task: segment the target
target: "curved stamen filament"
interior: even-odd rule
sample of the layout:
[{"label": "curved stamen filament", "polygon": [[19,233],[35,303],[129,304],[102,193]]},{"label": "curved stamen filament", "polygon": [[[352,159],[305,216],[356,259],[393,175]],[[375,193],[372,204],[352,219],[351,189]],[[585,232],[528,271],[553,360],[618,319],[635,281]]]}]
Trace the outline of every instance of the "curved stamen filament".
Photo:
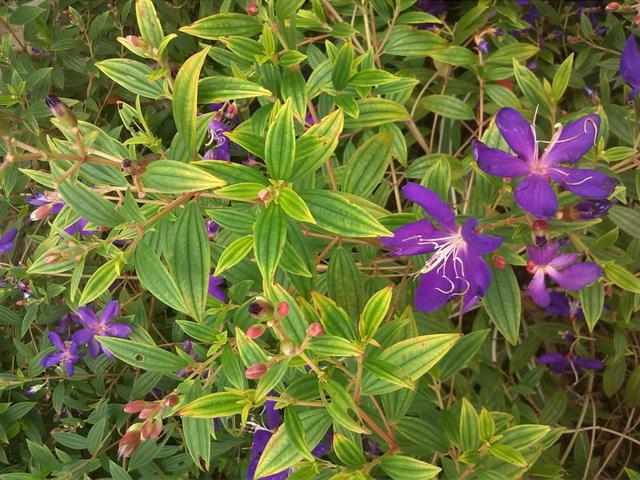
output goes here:
[{"label": "curved stamen filament", "polygon": [[[582,184],[592,179],[594,177],[592,176],[588,176],[583,179],[579,181],[575,182],[564,182],[566,185],[577,186]],[[570,176],[570,173],[562,171],[556,168],[554,168],[550,169],[562,175],[567,177]]]}]

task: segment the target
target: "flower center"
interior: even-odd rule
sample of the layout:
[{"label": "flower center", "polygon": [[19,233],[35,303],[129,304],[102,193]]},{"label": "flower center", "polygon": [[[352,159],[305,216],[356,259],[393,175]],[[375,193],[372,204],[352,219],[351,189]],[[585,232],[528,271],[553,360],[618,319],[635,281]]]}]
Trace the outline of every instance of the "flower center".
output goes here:
[{"label": "flower center", "polygon": [[[434,270],[440,277],[446,281],[448,285],[446,289],[437,287],[434,289],[444,294],[463,295],[470,289],[470,284],[465,278],[464,264],[462,259],[458,254],[466,248],[466,243],[463,239],[460,228],[456,233],[449,236],[435,238],[421,239],[418,243],[422,245],[434,245],[434,251],[417,274],[425,274]],[[455,292],[456,288],[456,280],[461,280],[464,286],[463,292]]]}]

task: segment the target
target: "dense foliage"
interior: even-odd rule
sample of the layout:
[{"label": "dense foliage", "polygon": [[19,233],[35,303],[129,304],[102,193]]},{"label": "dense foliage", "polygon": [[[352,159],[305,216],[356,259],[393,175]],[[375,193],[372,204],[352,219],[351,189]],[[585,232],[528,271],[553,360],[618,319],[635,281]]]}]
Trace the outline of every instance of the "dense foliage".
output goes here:
[{"label": "dense foliage", "polygon": [[640,169],[640,53],[636,36],[640,7],[637,2],[377,0],[201,0],[14,0],[0,5],[0,185],[0,479],[88,478],[371,479],[640,479],[640,314]]}]

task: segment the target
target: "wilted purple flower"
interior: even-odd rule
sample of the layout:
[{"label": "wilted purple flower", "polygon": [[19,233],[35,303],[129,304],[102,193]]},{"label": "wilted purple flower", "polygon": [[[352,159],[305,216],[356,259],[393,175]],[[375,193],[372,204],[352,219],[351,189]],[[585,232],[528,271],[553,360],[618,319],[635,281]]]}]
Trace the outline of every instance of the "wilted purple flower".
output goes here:
[{"label": "wilted purple flower", "polygon": [[45,95],[45,102],[47,106],[51,111],[52,114],[68,127],[72,128],[77,127],[77,120],[75,116],[59,98],[53,95]]},{"label": "wilted purple flower", "polygon": [[50,214],[56,214],[61,210],[64,205],[64,203],[56,192],[38,192],[26,197],[26,202],[37,207],[30,215],[30,220],[35,221],[40,220]]},{"label": "wilted purple flower", "polygon": [[570,299],[568,295],[562,292],[554,291],[550,291],[550,303],[543,309],[548,313],[552,315],[557,315],[570,318],[584,318],[578,301]]},{"label": "wilted purple flower", "polygon": [[537,360],[543,364],[547,364],[554,373],[562,373],[570,368],[576,375],[580,373],[583,368],[595,370],[603,368],[603,364],[598,360],[585,358],[575,355],[571,351],[564,354],[556,352],[551,352],[540,355]]},{"label": "wilted purple flower", "polygon": [[231,129],[223,122],[215,117],[210,120],[208,127],[210,138],[206,145],[211,147],[204,153],[204,159],[230,160],[229,145],[229,141],[223,133]]},{"label": "wilted purple flower", "polygon": [[478,49],[481,53],[486,54],[489,52],[489,44],[487,40],[481,37],[477,39],[476,40],[476,45]]},{"label": "wilted purple flower", "polygon": [[115,300],[111,300],[105,306],[100,315],[99,321],[96,314],[91,308],[84,306],[77,309],[77,313],[79,320],[85,327],[73,333],[72,338],[75,343],[82,344],[88,344],[88,352],[91,357],[95,358],[101,350],[110,358],[112,354],[95,339],[96,336],[103,336],[126,337],[131,333],[131,326],[125,323],[111,322],[119,313],[119,303]]},{"label": "wilted purple flower", "polygon": [[532,60],[528,60],[526,64],[527,68],[531,70],[535,70],[538,68],[538,64],[536,59],[530,59]]},{"label": "wilted purple flower", "polygon": [[621,54],[619,68],[621,75],[626,82],[631,85],[632,89],[628,97],[632,101],[640,91],[640,52],[638,49],[635,37],[632,32],[627,38],[626,42]]},{"label": "wilted purple flower", "polygon": [[205,221],[205,228],[207,232],[208,238],[211,239],[215,236],[216,233],[219,228],[219,225],[213,220],[210,219]]},{"label": "wilted purple flower", "polygon": [[14,248],[14,239],[17,233],[17,229],[11,228],[4,233],[0,238],[0,253],[6,253]]},{"label": "wilted purple flower", "polygon": [[82,236],[90,235],[96,232],[96,230],[92,230],[84,229],[88,222],[88,219],[84,217],[80,217],[79,219],[67,226],[64,230],[64,232],[72,236],[74,233],[78,233]]},{"label": "wilted purple flower", "polygon": [[48,338],[58,351],[44,356],[40,361],[40,365],[45,369],[57,364],[61,365],[69,377],[73,376],[74,368],[74,362],[78,361],[81,357],[77,352],[79,345],[74,341],[63,341],[59,335],[55,332],[49,331]]},{"label": "wilted purple flower", "polygon": [[601,217],[605,215],[611,206],[611,201],[604,199],[588,199],[578,202],[574,207],[580,219],[587,220]]},{"label": "wilted purple flower", "polygon": [[562,162],[574,163],[593,145],[600,120],[597,114],[588,114],[570,122],[564,126],[560,125],[546,148],[540,156],[534,126],[529,124],[516,109],[505,107],[498,112],[495,118],[495,122],[501,134],[516,156],[496,148],[492,148],[477,140],[473,144],[473,154],[480,168],[487,173],[503,177],[524,177],[517,184],[514,190],[514,200],[525,211],[537,217],[544,218],[550,217],[556,212],[558,204],[555,194],[550,184],[550,179],[576,195],[585,198],[605,198],[612,192],[617,180],[595,169],[564,167],[558,166]]},{"label": "wilted purple flower", "polygon": [[222,277],[216,277],[210,274],[208,285],[208,294],[214,297],[223,302],[225,301],[225,292],[220,286],[224,283],[225,279]]},{"label": "wilted purple flower", "polygon": [[16,285],[20,291],[24,299],[29,298],[32,294],[32,292],[28,285],[23,281],[21,280],[16,281]]},{"label": "wilted purple flower", "polygon": [[427,214],[440,224],[438,229],[428,218],[412,222],[393,230],[394,236],[380,238],[383,245],[393,247],[391,255],[413,255],[433,253],[419,272],[421,276],[415,294],[414,302],[417,309],[426,312],[435,310],[455,296],[463,296],[463,310],[470,308],[486,290],[490,281],[490,271],[481,255],[494,250],[502,243],[502,238],[481,234],[476,231],[478,223],[474,217],[468,218],[459,228],[456,224],[454,211],[431,190],[416,183],[407,183],[402,189],[403,195],[413,202],[418,203]]},{"label": "wilted purple flower", "polygon": [[545,285],[545,279],[547,274],[563,288],[570,290],[579,290],[599,277],[602,271],[598,265],[592,262],[577,262],[579,253],[561,253],[558,242],[552,241],[542,247],[532,245],[527,247],[528,258],[527,263],[527,270],[534,276],[528,287],[528,292],[533,301],[541,307],[547,307],[551,302],[550,292]]},{"label": "wilted purple flower", "polygon": [[532,25],[534,24],[538,16],[538,9],[536,5],[532,4],[527,10],[525,14],[522,15],[522,19],[526,22]]}]

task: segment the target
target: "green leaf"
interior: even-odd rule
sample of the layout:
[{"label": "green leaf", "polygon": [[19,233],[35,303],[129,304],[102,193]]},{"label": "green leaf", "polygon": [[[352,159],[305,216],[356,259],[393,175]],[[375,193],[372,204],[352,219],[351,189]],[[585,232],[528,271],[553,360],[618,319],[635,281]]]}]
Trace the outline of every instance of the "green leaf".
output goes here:
[{"label": "green leaf", "polygon": [[187,360],[172,353],[164,350],[154,345],[150,345],[121,338],[100,336],[93,337],[102,345],[108,349],[115,357],[126,363],[135,367],[151,371],[169,374],[185,368],[188,364]]},{"label": "green leaf", "polygon": [[316,223],[309,209],[304,201],[294,190],[289,187],[285,187],[278,191],[278,203],[284,212],[292,218],[300,221],[314,224]]},{"label": "green leaf", "polygon": [[487,57],[486,62],[489,63],[499,65],[511,66],[513,61],[522,62],[534,56],[540,50],[536,45],[521,43],[513,43],[499,48],[497,51]]},{"label": "green leaf", "polygon": [[92,274],[84,288],[80,297],[79,304],[82,305],[86,305],[95,299],[108,289],[120,273],[120,269],[123,260],[121,255],[118,255],[102,265]]},{"label": "green leaf", "polygon": [[389,308],[391,302],[393,291],[392,286],[386,286],[371,296],[366,305],[360,318],[359,327],[360,338],[372,338],[385,317]]},{"label": "green leaf", "polygon": [[363,237],[392,236],[392,233],[383,226],[374,218],[362,208],[352,203],[337,193],[324,190],[309,190],[299,193],[307,205],[318,226],[325,230],[342,236]]},{"label": "green leaf", "polygon": [[79,182],[68,179],[60,184],[58,188],[60,194],[67,204],[79,215],[87,218],[96,225],[103,225],[111,227],[117,226],[124,221],[124,220],[111,202],[101,197],[98,193]]},{"label": "green leaf", "polygon": [[353,49],[350,43],[345,42],[339,50],[334,63],[332,74],[332,82],[335,89],[339,91],[346,87],[352,75],[352,66],[354,54],[353,53]]},{"label": "green leaf", "polygon": [[[258,463],[255,474],[256,478],[268,476],[286,469],[294,465],[305,457],[295,448],[294,448],[285,428],[279,428],[270,438]],[[299,414],[300,418],[307,441],[309,445],[317,445],[321,440],[331,423],[331,417],[322,409],[316,409],[304,411]]]},{"label": "green leaf", "polygon": [[241,78],[217,76],[207,77],[200,80],[198,86],[198,103],[202,104],[249,98],[268,96],[273,96],[272,92],[258,84]]},{"label": "green leaf", "polygon": [[349,82],[350,85],[358,87],[371,87],[392,82],[398,78],[385,70],[373,68],[369,68],[361,71],[352,76]]},{"label": "green leaf", "polygon": [[126,470],[125,470],[116,463],[109,459],[109,470],[113,480],[132,480],[132,477],[128,474]]},{"label": "green leaf", "polygon": [[270,287],[268,294],[269,300],[274,306],[281,302],[286,302],[289,307],[288,314],[278,320],[289,340],[297,346],[302,344],[306,336],[306,329],[309,323],[305,317],[303,312],[293,297],[279,283],[273,283]]},{"label": "green leaf", "polygon": [[105,440],[103,436],[106,425],[106,418],[100,418],[91,428],[87,436],[87,448],[92,455],[94,455],[99,451],[100,447]]},{"label": "green leaf", "polygon": [[478,415],[472,404],[465,398],[462,401],[460,416],[459,427],[460,447],[462,452],[466,452],[470,450],[475,450],[479,445],[480,440],[478,430]]},{"label": "green leaf", "polygon": [[612,261],[604,263],[601,265],[607,278],[619,287],[625,290],[636,293],[640,293],[640,280],[623,267]]},{"label": "green leaf", "polygon": [[352,322],[351,318],[356,319],[364,306],[365,300],[365,294],[362,276],[355,263],[353,256],[344,248],[338,247],[333,250],[329,263],[327,271],[327,285],[328,295],[335,300],[337,304],[344,308],[350,317],[345,325],[344,333],[351,335]]},{"label": "green leaf", "polygon": [[438,364],[439,374],[439,379],[445,381],[461,369],[469,365],[470,361],[476,354],[479,350],[484,342],[490,330],[491,329],[485,329],[473,332],[463,336],[442,359]]},{"label": "green leaf", "polygon": [[489,453],[495,457],[508,463],[515,465],[519,467],[527,467],[527,462],[525,458],[515,449],[507,445],[501,444],[497,444],[489,446]]},{"label": "green leaf", "polygon": [[250,37],[262,32],[262,23],[255,17],[237,13],[219,13],[200,19],[189,26],[181,27],[179,31],[207,40],[215,40],[221,37],[232,36],[243,36]]},{"label": "green leaf", "polygon": [[228,245],[223,251],[219,258],[215,269],[214,276],[218,276],[223,272],[239,263],[252,250],[253,244],[253,235],[246,235],[235,240]]},{"label": "green leaf", "polygon": [[545,437],[551,429],[548,425],[522,424],[507,429],[501,432],[501,438],[496,442],[499,444],[509,445],[509,446],[518,450],[528,448]]},{"label": "green leaf", "polygon": [[[211,439],[213,432],[213,422],[209,419],[186,417],[182,417],[182,424],[185,445],[191,457],[198,468],[209,470],[211,454]],[[191,401],[202,395],[202,387],[199,382],[191,380],[185,382],[182,386],[191,385],[184,401]]]},{"label": "green leaf", "polygon": [[404,106],[392,100],[380,98],[365,98],[357,101],[359,112],[358,118],[347,118],[345,122],[345,128],[350,129],[354,129],[378,126],[391,122],[404,121],[409,118],[409,113]]},{"label": "green leaf", "polygon": [[288,361],[285,359],[269,366],[265,374],[261,376],[255,390],[255,402],[261,401],[266,396],[277,386],[287,372],[288,366]]},{"label": "green leaf", "polygon": [[633,371],[629,377],[625,386],[624,395],[624,399],[626,403],[631,407],[635,407],[640,406],[640,365],[636,365]]},{"label": "green leaf", "polygon": [[491,266],[492,279],[487,291],[482,300],[483,305],[495,325],[509,343],[513,345],[517,343],[519,333],[521,317],[521,299],[518,284],[511,266],[507,265],[506,267],[501,269]]},{"label": "green leaf", "polygon": [[254,226],[253,233],[254,252],[257,264],[264,280],[267,284],[271,283],[282,254],[286,239],[287,230],[286,219],[278,206],[274,204],[271,204],[258,210]]},{"label": "green leaf", "polygon": [[182,295],[186,307],[190,315],[200,322],[203,320],[207,294],[210,266],[210,256],[208,239],[200,211],[196,203],[191,203],[181,210],[175,223],[173,233],[173,247],[171,260],[172,272],[178,288]]},{"label": "green leaf", "polygon": [[[314,304],[320,315],[320,322],[322,323],[324,330],[327,334],[340,337],[351,340],[356,340],[356,331],[353,322],[347,313],[342,308],[338,307],[334,301],[329,298],[322,295],[317,292],[312,292],[312,297]],[[337,249],[343,251],[345,249]]]},{"label": "green leaf", "polygon": [[206,190],[220,187],[224,185],[224,181],[208,173],[202,169],[186,163],[172,160],[157,160],[148,165],[144,173],[140,175],[143,187],[144,188],[163,193],[182,193]]},{"label": "green leaf", "polygon": [[[382,351],[376,358],[393,364],[403,369],[414,382],[428,372],[452,347],[459,338],[460,334],[434,334],[410,338],[397,343]],[[400,387],[378,379],[370,375],[364,375],[362,385],[363,394],[370,395],[393,392]]]},{"label": "green leaf", "polygon": [[82,450],[86,449],[87,442],[86,438],[80,435],[71,432],[61,431],[52,431],[51,434],[55,441],[65,447],[70,448],[76,450]]},{"label": "green leaf", "polygon": [[237,183],[247,182],[252,183],[259,183],[264,186],[269,186],[268,180],[257,170],[241,164],[217,160],[204,160],[202,161],[196,161],[189,164],[210,173],[214,176],[220,179],[229,185]]},{"label": "green leaf", "polygon": [[161,42],[164,37],[164,33],[161,24],[154,6],[152,0],[137,0],[135,5],[136,11],[136,18],[138,26],[143,38],[149,42],[154,47],[158,48]]},{"label": "green leaf", "polygon": [[391,363],[374,358],[367,358],[364,363],[365,372],[369,372],[377,378],[406,389],[415,390],[415,384],[407,373],[402,368]]},{"label": "green leaf", "polygon": [[397,454],[386,456],[381,457],[380,465],[384,471],[394,480],[425,480],[433,478],[441,471],[441,468],[435,466],[414,458]]},{"label": "green leaf", "polygon": [[203,396],[189,403],[177,411],[178,415],[187,417],[200,418],[205,418],[210,419],[234,415],[242,412],[246,402],[243,396],[230,392],[218,392]]},{"label": "green leaf", "polygon": [[424,57],[431,56],[434,52],[445,48],[447,44],[445,39],[434,33],[429,31],[416,29],[405,26],[394,27],[388,39],[384,46],[384,53],[392,55],[396,55],[408,57]]},{"label": "green leaf", "polygon": [[113,58],[100,61],[95,64],[98,69],[114,81],[126,89],[135,94],[150,98],[157,99],[165,97],[165,93],[162,79],[149,80],[153,70],[145,64],[134,60],[119,58]]},{"label": "green leaf", "polygon": [[213,343],[217,341],[217,333],[209,326],[204,325],[189,321],[183,320],[176,320],[176,324],[188,335],[193,338],[202,342],[209,343]]},{"label": "green leaf", "polygon": [[552,91],[554,99],[558,101],[562,98],[570,80],[572,70],[574,54],[572,52],[559,66],[554,75],[552,82]]},{"label": "green leaf", "polygon": [[343,338],[330,335],[322,335],[311,340],[308,345],[308,349],[320,355],[341,357],[358,356],[363,352],[359,347],[348,340]]},{"label": "green leaf", "polygon": [[421,102],[426,109],[443,117],[458,120],[470,120],[474,118],[474,113],[471,107],[466,103],[456,97],[444,95],[426,95]]},{"label": "green leaf", "polygon": [[291,108],[291,103],[288,99],[278,112],[273,122],[270,126],[267,133],[265,145],[265,161],[269,174],[274,179],[288,179],[292,170],[295,157],[296,144],[292,113]]},{"label": "green leaf", "polygon": [[612,205],[608,212],[608,218],[617,225],[620,229],[636,238],[640,239],[640,211],[620,205]]},{"label": "green leaf", "polygon": [[179,289],[167,270],[153,250],[143,241],[137,243],[134,255],[134,260],[137,274],[143,288],[149,291],[158,299],[167,305],[176,310],[187,313],[187,309]]},{"label": "green leaf", "polygon": [[305,458],[308,460],[313,461],[313,456],[310,451],[305,437],[304,428],[296,409],[290,405],[285,408],[284,417],[284,425],[287,436],[293,448]]},{"label": "green leaf", "polygon": [[216,193],[228,199],[243,201],[252,201],[259,198],[259,193],[265,188],[261,183],[249,182],[240,182],[218,189]]},{"label": "green leaf", "polygon": [[593,282],[592,284],[585,287],[580,290],[580,304],[587,324],[590,332],[592,331],[596,323],[602,314],[604,302],[604,286],[602,282]]},{"label": "green leaf", "polygon": [[196,140],[196,127],[198,88],[198,83],[200,72],[209,51],[208,47],[193,55],[183,63],[179,70],[175,79],[173,93],[173,115],[177,130],[185,144],[188,157],[191,158],[197,149]]},{"label": "green leaf", "polygon": [[343,190],[347,192],[366,197],[372,192],[382,179],[387,169],[391,157],[393,145],[392,139],[390,135],[386,133],[378,133],[367,140],[351,155],[347,162],[345,174],[342,184]]},{"label": "green leaf", "polygon": [[[325,117],[306,131],[298,140],[296,148],[296,159],[294,163],[294,168],[291,176],[291,180],[302,178],[306,175],[313,173],[329,158],[335,149],[339,141],[339,137],[342,132],[344,124],[344,116],[341,109],[339,109]],[[301,150],[300,146],[305,139],[314,137],[325,139],[323,146],[304,158],[300,157]]]}]

